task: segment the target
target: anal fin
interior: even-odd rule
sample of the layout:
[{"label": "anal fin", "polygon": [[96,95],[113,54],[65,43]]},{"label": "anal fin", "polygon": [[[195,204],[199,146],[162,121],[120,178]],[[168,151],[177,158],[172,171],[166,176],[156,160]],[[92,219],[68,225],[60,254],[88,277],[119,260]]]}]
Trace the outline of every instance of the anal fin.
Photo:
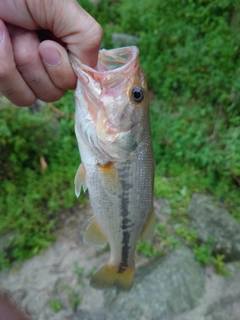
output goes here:
[{"label": "anal fin", "polygon": [[77,171],[74,182],[75,186],[75,193],[77,197],[79,197],[81,190],[81,188],[82,186],[84,193],[87,189],[86,174],[86,170],[83,164],[84,163],[81,163]]},{"label": "anal fin", "polygon": [[146,222],[144,226],[140,235],[141,242],[142,241],[144,242],[150,240],[153,236],[154,231],[155,227],[155,217],[154,210],[152,209],[149,214]]},{"label": "anal fin", "polygon": [[110,288],[115,286],[117,289],[122,290],[130,290],[132,287],[133,283],[134,271],[134,267],[127,267],[123,272],[119,272],[117,267],[113,266],[109,262],[94,274],[90,281],[90,284],[93,288],[98,289],[105,289]]},{"label": "anal fin", "polygon": [[103,233],[102,232],[96,218],[93,217],[90,221],[87,227],[86,231],[84,235],[83,240],[86,244],[97,248],[104,248],[107,244],[107,240]]}]

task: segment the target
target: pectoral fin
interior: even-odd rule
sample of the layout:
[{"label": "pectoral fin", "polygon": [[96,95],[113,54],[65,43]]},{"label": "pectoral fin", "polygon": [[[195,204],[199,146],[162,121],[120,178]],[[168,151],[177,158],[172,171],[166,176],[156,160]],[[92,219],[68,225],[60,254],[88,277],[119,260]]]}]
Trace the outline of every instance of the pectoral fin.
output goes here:
[{"label": "pectoral fin", "polygon": [[98,248],[103,248],[107,245],[107,241],[105,236],[104,236],[96,219],[93,217],[90,221],[88,225],[85,233],[83,239],[85,243],[91,246]]},{"label": "pectoral fin", "polygon": [[75,193],[78,198],[79,196],[81,191],[81,187],[82,187],[84,192],[87,190],[86,175],[86,171],[84,166],[83,163],[81,163],[77,171],[74,182],[75,186]]},{"label": "pectoral fin", "polygon": [[108,162],[107,164],[103,165],[98,164],[98,167],[100,171],[101,176],[101,180],[104,187],[107,192],[112,193],[116,193],[118,192],[120,188],[120,184],[118,172],[115,167],[113,162]]},{"label": "pectoral fin", "polygon": [[145,242],[146,241],[151,240],[152,237],[154,232],[155,226],[155,217],[154,210],[152,209],[149,214],[146,222],[144,226],[140,235],[140,237],[141,241]]}]

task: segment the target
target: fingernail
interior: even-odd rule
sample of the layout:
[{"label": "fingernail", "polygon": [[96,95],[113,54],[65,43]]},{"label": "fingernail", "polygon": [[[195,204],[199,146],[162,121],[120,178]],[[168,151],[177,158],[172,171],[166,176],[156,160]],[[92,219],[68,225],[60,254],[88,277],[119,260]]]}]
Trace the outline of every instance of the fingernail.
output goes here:
[{"label": "fingernail", "polygon": [[60,52],[56,49],[54,48],[46,47],[41,49],[41,56],[44,63],[49,66],[56,66],[60,64],[62,60],[62,56]]}]

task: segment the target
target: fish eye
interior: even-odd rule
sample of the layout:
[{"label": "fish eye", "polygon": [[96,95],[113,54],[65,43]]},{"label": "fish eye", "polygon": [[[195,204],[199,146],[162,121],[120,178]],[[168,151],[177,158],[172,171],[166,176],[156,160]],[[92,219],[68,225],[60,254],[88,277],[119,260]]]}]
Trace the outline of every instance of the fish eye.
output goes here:
[{"label": "fish eye", "polygon": [[142,88],[140,87],[135,87],[134,89],[133,87],[132,93],[132,97],[135,102],[139,103],[143,101],[144,97],[144,93]]}]

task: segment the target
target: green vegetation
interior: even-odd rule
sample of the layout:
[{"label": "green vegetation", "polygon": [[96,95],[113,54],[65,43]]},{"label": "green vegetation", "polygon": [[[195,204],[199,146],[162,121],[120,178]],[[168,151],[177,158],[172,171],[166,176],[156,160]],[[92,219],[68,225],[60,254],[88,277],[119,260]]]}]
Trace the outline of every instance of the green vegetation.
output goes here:
[{"label": "green vegetation", "polygon": [[[16,108],[8,105],[5,99],[1,99],[0,140],[1,155],[0,162],[0,188],[1,192],[0,201],[0,239],[5,243],[4,234],[12,233],[11,241],[4,250],[0,250],[0,267],[7,267],[11,262],[28,258],[46,248],[54,240],[53,229],[58,217],[58,210],[62,207],[71,208],[76,200],[73,183],[75,173],[80,162],[77,144],[74,132],[74,120],[69,115],[74,113],[73,95],[69,92],[58,104],[61,110],[67,115],[60,117],[46,105],[42,106],[39,112],[30,112],[28,108]],[[39,162],[42,155],[48,165],[47,170],[43,170]]]},{"label": "green vegetation", "polygon": [[63,291],[67,294],[69,303],[70,303],[71,307],[74,312],[76,311],[78,306],[81,302],[80,292],[79,289],[73,289],[71,286],[67,285],[63,285],[62,288]]},{"label": "green vegetation", "polygon": [[75,280],[71,285],[67,284],[62,284],[60,280],[60,282],[56,282],[54,290],[51,293],[51,298],[49,301],[49,305],[51,309],[55,312],[59,312],[60,311],[67,306],[70,306],[71,308],[74,312],[76,311],[78,306],[81,302],[81,291],[83,286],[85,285],[84,282],[87,276],[85,275],[84,274],[84,269],[83,267],[79,267],[77,262],[74,263],[74,268],[73,272],[75,276],[75,277],[72,278]]},{"label": "green vegetation", "polygon": [[81,284],[83,285],[82,279],[84,271],[84,268],[82,267],[78,267],[78,265],[75,261],[75,265],[74,263],[75,267],[74,274],[78,275],[77,276],[77,281],[79,285]]},{"label": "green vegetation", "polygon": [[[159,225],[155,243],[139,244],[138,249],[148,255],[161,254],[177,246],[180,240],[192,247],[198,260],[205,264],[213,263],[218,271],[223,274],[224,264],[224,256],[212,256],[211,243],[200,244],[196,232],[189,228],[187,206],[193,192],[208,192],[225,203],[236,219],[240,220],[240,152],[240,38],[239,34],[240,20],[240,8],[236,0],[153,0],[150,7],[147,0],[123,0],[117,1],[103,0],[94,5],[87,0],[80,0],[81,5],[98,20],[105,32],[103,47],[108,48],[115,47],[111,36],[113,32],[132,34],[139,38],[140,60],[147,75],[151,96],[151,118],[156,167],[155,195],[168,198],[172,207],[171,221],[179,227],[173,230],[166,225]],[[79,162],[79,156],[73,128],[73,119],[68,116],[74,113],[73,93],[67,93],[64,98],[54,104],[67,116],[59,116],[45,104],[39,112],[32,113],[27,109],[13,108],[7,104],[6,100],[1,99],[0,140],[1,157],[0,162],[0,238],[7,234],[13,234],[11,244],[3,250],[0,244],[0,267],[8,267],[11,262],[27,258],[47,247],[53,239],[53,233],[58,208],[74,206],[75,199],[73,181]],[[49,167],[44,171],[40,169],[39,160],[43,155]]]},{"label": "green vegetation", "polygon": [[148,257],[152,257],[164,255],[167,252],[174,249],[178,248],[180,244],[180,241],[174,236],[172,231],[167,223],[158,223],[156,226],[156,234],[153,242],[148,241],[143,243],[144,242],[139,241],[137,247],[137,251],[141,252],[143,254]]},{"label": "green vegetation", "polygon": [[60,300],[54,299],[52,300],[50,300],[49,303],[51,310],[57,313],[58,312],[62,310],[63,308],[63,306]]}]

